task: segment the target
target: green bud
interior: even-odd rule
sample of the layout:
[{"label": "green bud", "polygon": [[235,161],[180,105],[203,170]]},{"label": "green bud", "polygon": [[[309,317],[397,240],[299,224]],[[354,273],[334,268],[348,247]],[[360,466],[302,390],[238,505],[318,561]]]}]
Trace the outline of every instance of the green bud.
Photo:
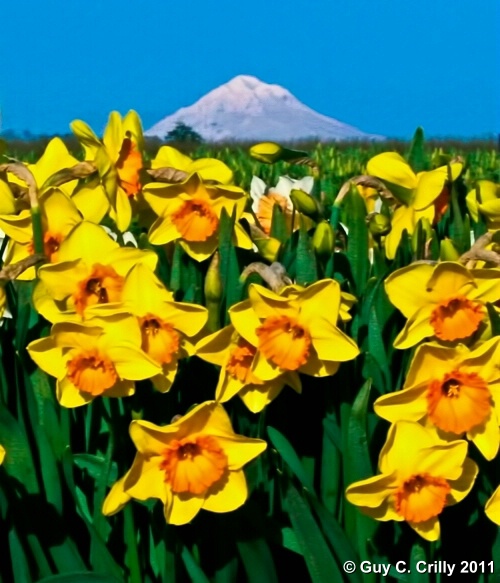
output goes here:
[{"label": "green bud", "polygon": [[207,271],[204,288],[206,304],[208,311],[208,317],[207,326],[211,333],[218,330],[220,326],[220,304],[222,296],[222,285],[219,268],[220,264],[220,256],[218,251],[216,251],[211,261]]},{"label": "green bud", "polygon": [[389,218],[382,214],[376,213],[372,214],[369,220],[368,227],[370,232],[374,237],[378,237],[386,235],[391,231],[391,222]]},{"label": "green bud", "polygon": [[335,238],[335,234],[331,225],[327,221],[323,221],[317,225],[312,240],[313,247],[317,255],[321,257],[328,257],[333,253]]},{"label": "green bud", "polygon": [[219,270],[220,260],[220,256],[218,250],[214,254],[209,266],[206,274],[204,290],[207,303],[210,302],[220,302],[222,295],[222,284]]},{"label": "green bud", "polygon": [[261,256],[266,260],[272,263],[276,261],[281,247],[281,242],[277,239],[272,237],[260,238],[255,238],[254,236],[253,240]]},{"label": "green bud", "polygon": [[279,160],[283,152],[283,148],[279,144],[272,142],[265,142],[256,144],[249,148],[249,152],[251,157],[261,162],[271,164]]},{"label": "green bud", "polygon": [[460,258],[460,254],[456,249],[451,239],[447,238],[441,241],[440,246],[440,261],[456,261]]},{"label": "green bud", "polygon": [[318,214],[319,210],[319,205],[317,201],[310,195],[304,191],[296,189],[292,189],[290,193],[290,197],[296,209],[301,213],[305,215],[310,217],[314,217]]}]

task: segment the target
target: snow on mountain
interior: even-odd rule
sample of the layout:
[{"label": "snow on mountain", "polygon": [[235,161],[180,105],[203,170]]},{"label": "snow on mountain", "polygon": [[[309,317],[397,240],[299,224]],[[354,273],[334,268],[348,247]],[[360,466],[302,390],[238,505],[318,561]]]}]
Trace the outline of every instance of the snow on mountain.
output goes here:
[{"label": "snow on mountain", "polygon": [[145,136],[156,136],[162,138],[179,122],[183,122],[195,130],[208,142],[231,141],[270,141],[283,142],[309,138],[325,141],[352,139],[377,140],[385,138],[381,136],[364,133],[356,128],[316,112],[299,101],[286,89],[278,85],[265,83],[253,76],[241,75],[211,91],[191,106],[182,108],[157,123],[145,132]]}]

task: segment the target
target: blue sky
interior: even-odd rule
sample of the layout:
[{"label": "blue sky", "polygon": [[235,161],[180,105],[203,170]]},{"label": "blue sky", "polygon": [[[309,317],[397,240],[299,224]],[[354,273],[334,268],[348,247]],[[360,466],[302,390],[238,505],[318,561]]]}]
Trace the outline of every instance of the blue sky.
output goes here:
[{"label": "blue sky", "polygon": [[190,105],[210,90],[239,74],[251,74],[266,82],[281,84],[311,108],[370,133],[409,138],[417,125],[422,125],[427,135],[473,137],[500,132],[500,12],[498,0],[416,0],[289,0],[285,3],[269,0],[144,0],[139,3],[128,0],[18,0],[15,17],[3,17],[0,35],[0,102],[4,128],[37,133],[67,133],[72,119],[82,118],[100,133],[111,109],[124,113],[132,107],[140,113],[145,129],[182,106]]}]

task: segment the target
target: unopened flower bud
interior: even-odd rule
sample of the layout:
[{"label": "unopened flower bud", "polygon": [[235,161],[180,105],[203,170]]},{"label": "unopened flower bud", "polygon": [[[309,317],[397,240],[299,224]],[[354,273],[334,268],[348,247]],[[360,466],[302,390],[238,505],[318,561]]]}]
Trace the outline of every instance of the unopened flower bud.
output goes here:
[{"label": "unopened flower bud", "polygon": [[333,228],[326,220],[317,225],[313,236],[312,243],[314,249],[317,255],[321,257],[327,257],[332,254],[334,247],[335,237]]},{"label": "unopened flower bud", "polygon": [[249,148],[249,152],[251,157],[261,162],[271,164],[279,160],[284,149],[279,144],[272,142],[264,142],[262,143],[256,144]]},{"label": "unopened flower bud", "polygon": [[451,239],[447,238],[440,241],[440,261],[458,261],[460,255],[456,249]]},{"label": "unopened flower bud", "polygon": [[296,209],[301,213],[307,216],[312,217],[317,215],[319,211],[319,207],[318,203],[315,198],[314,198],[303,190],[292,189],[290,193],[290,197]]},{"label": "unopened flower bud", "polygon": [[214,254],[209,266],[206,274],[204,290],[207,303],[210,302],[220,302],[222,295],[222,284],[219,270],[220,258],[219,252],[217,250]]},{"label": "unopened flower bud", "polygon": [[386,235],[391,231],[391,223],[390,219],[386,216],[382,214],[378,213],[373,213],[369,220],[368,227],[370,232],[373,236],[378,237]]}]

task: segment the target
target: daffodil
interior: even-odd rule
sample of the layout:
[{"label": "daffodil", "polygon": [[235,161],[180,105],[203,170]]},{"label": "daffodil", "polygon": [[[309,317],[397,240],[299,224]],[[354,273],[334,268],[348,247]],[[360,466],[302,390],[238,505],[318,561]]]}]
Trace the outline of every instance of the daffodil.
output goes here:
[{"label": "daffodil", "polygon": [[143,263],[154,271],[157,261],[157,255],[151,251],[145,251],[129,247],[121,248],[118,243],[112,240],[101,227],[87,222],[81,222],[62,243],[58,251],[58,262],[42,266],[38,273],[40,281],[34,293],[34,303],[37,310],[47,319],[52,322],[85,316],[86,309],[92,305],[120,301],[126,274],[136,263]]},{"label": "daffodil", "polygon": [[402,390],[379,397],[374,405],[375,412],[383,418],[393,423],[400,420],[413,421],[436,427],[443,438],[452,439],[466,435],[478,448],[487,460],[491,460],[497,455],[500,442],[500,337],[495,337],[471,350],[461,344],[454,348],[447,348],[434,343],[424,344],[417,349]]},{"label": "daffodil", "polygon": [[132,210],[131,201],[136,200],[141,188],[140,171],[143,167],[142,151],[144,146],[141,121],[137,113],[131,109],[123,118],[115,110],[111,113],[101,141],[87,124],[80,120],[73,121],[71,125],[72,130],[82,144],[85,150],[85,159],[92,162],[96,165],[101,181],[111,205],[110,216],[116,223],[119,230],[123,232],[129,227],[132,216]]},{"label": "daffodil", "polygon": [[479,180],[475,188],[468,193],[466,197],[466,203],[470,214],[474,221],[478,223],[479,217],[479,211],[486,218],[489,229],[496,230],[500,229],[500,185],[488,180]]},{"label": "daffodil", "polygon": [[131,468],[113,487],[104,502],[103,511],[104,515],[111,515],[122,509],[130,499],[145,500],[155,497],[163,502],[166,521],[171,524],[181,525],[190,522],[202,509],[218,513],[230,512],[243,505],[249,496],[243,467],[267,448],[263,440],[249,438],[234,433],[230,420],[222,405],[212,401],[194,407],[185,415],[169,425],[159,426],[147,421],[131,421],[130,434],[138,452]]},{"label": "daffodil", "polygon": [[165,392],[170,389],[177,371],[179,359],[194,354],[193,337],[198,334],[206,323],[208,316],[207,308],[198,305],[174,301],[173,293],[167,290],[149,267],[142,263],[137,263],[126,275],[121,292],[121,299],[120,303],[100,303],[88,308],[88,314],[106,314],[124,311],[136,317],[141,333],[141,346],[145,353],[161,367],[161,373],[152,378],[153,383],[158,390]]},{"label": "daffodil", "polygon": [[0,466],[3,462],[5,457],[5,452],[6,454],[4,447],[0,445]]},{"label": "daffodil", "polygon": [[[44,234],[44,252],[49,262],[57,262],[59,249],[62,242],[76,225],[82,221],[82,217],[74,203],[60,190],[56,188],[51,188],[44,193],[40,200],[40,204]],[[0,227],[10,239],[6,251],[5,264],[9,265],[20,261],[34,253],[33,240],[33,231],[31,214],[29,210],[24,210],[17,215],[0,215]],[[35,278],[35,268],[29,268],[20,275],[18,279],[23,280],[30,280]]]},{"label": "daffodil", "polygon": [[493,522],[500,526],[500,485],[487,502],[485,506],[485,512],[489,519]]},{"label": "daffodil", "polygon": [[255,413],[259,412],[280,394],[286,383],[300,394],[301,390],[301,383],[298,374],[293,371],[282,373],[276,370],[276,377],[265,381],[256,376],[252,370],[257,354],[257,347],[251,344],[237,333],[232,325],[230,325],[217,332],[201,340],[196,346],[196,356],[221,367],[221,370],[215,396],[217,401],[225,402],[238,394],[250,411]]},{"label": "daffodil", "polygon": [[[315,181],[311,175],[298,180],[285,176],[280,177],[275,187],[268,187],[263,180],[253,175],[250,188],[250,195],[252,199],[252,209],[259,222],[260,225],[266,234],[270,233],[274,205],[277,204],[281,209],[284,214],[289,228],[291,228],[293,208],[293,204],[290,196],[291,190],[301,190],[310,195]],[[307,226],[311,226],[312,222],[307,218]],[[300,224],[298,220],[294,228],[299,228]]]},{"label": "daffodil", "polygon": [[379,459],[379,470],[382,474],[351,484],[346,491],[346,497],[349,502],[359,507],[363,513],[377,520],[384,521],[405,521],[423,538],[430,541],[438,540],[440,536],[439,516],[445,507],[458,503],[466,496],[471,489],[478,471],[477,465],[467,457],[467,441],[457,440],[446,443],[442,442],[434,431],[415,423],[401,421],[391,426],[386,442],[381,451]]},{"label": "daffodil", "polygon": [[395,347],[401,349],[410,348],[426,338],[433,338],[441,341],[456,342],[468,339],[489,321],[485,302],[497,302],[500,298],[499,271],[495,269],[483,269],[469,270],[456,262],[443,262],[436,265],[424,264],[414,264],[395,271],[385,281],[385,289],[392,304],[398,308],[407,319],[405,326],[394,342]]},{"label": "daffodil", "polygon": [[427,172],[414,173],[410,166],[401,155],[395,152],[387,152],[375,156],[367,162],[367,173],[380,179],[385,182],[402,204],[396,208],[392,217],[392,228],[385,238],[385,250],[388,258],[394,258],[404,229],[411,235],[420,218],[426,218],[432,223],[435,217],[435,204],[442,192],[450,176],[453,181],[460,175],[463,165],[459,162],[455,162],[449,166],[443,166]]},{"label": "daffodil", "polygon": [[281,290],[279,294],[259,285],[251,284],[249,288],[249,299],[230,308],[229,313],[231,321],[238,334],[251,345],[257,347],[257,353],[251,371],[262,380],[272,380],[280,373],[295,371],[318,377],[333,375],[338,369],[341,362],[353,359],[360,353],[356,343],[337,327],[341,302],[340,286],[336,281],[325,279],[317,282],[306,288],[295,285],[287,286]]},{"label": "daffodil", "polygon": [[32,342],[26,347],[31,357],[42,370],[57,379],[56,395],[59,402],[64,407],[72,408],[87,404],[98,396],[121,397],[132,395],[135,389],[134,381],[151,378],[161,372],[161,367],[141,350],[141,332],[136,320],[131,316],[124,313],[104,318],[94,318],[84,324],[72,322],[63,322],[55,324],[52,328],[50,336]]},{"label": "daffodil", "polygon": [[[26,164],[28,169],[34,177],[38,190],[38,194],[41,195],[51,187],[49,183],[52,176],[61,170],[70,168],[80,162],[70,154],[65,144],[58,136],[49,141],[41,157],[34,164]],[[60,190],[69,198],[77,184],[76,179],[60,185]],[[26,185],[21,179],[9,173],[9,181],[24,186]]]},{"label": "daffodil", "polygon": [[241,188],[231,185],[205,184],[197,173],[193,173],[184,182],[175,184],[151,183],[144,188],[144,197],[158,217],[149,231],[149,240],[154,245],[162,245],[178,239],[185,252],[198,261],[202,261],[211,256],[217,247],[220,217],[223,208],[230,217],[236,208],[236,221],[234,229],[233,241],[236,246],[248,249],[252,248],[251,240],[243,228],[238,222],[242,215],[246,204],[246,195]]},{"label": "daffodil", "polygon": [[151,169],[166,168],[173,168],[187,173],[188,175],[196,172],[203,181],[214,181],[223,184],[230,184],[233,179],[233,173],[231,169],[221,161],[214,158],[201,158],[194,160],[178,151],[178,150],[169,145],[160,147],[156,156],[151,162]]},{"label": "daffodil", "polygon": [[15,199],[13,194],[7,182],[0,179],[0,215],[7,215],[14,214],[16,211]]}]

